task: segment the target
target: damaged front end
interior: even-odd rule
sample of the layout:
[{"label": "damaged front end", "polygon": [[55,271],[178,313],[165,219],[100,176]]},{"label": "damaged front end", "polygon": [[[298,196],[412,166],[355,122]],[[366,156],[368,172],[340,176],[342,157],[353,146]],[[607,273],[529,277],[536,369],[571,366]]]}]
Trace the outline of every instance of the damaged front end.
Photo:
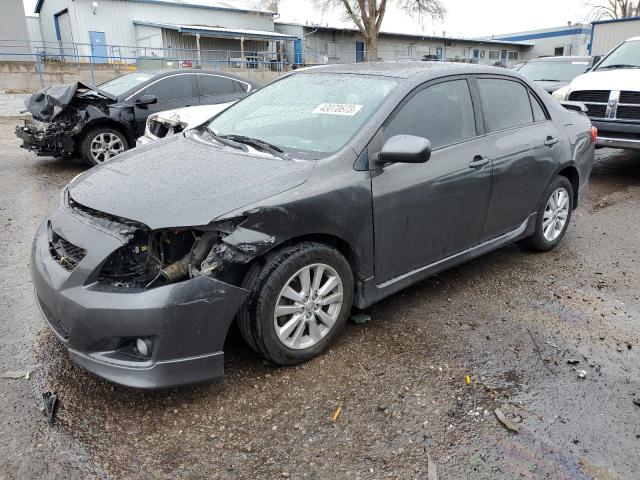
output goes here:
[{"label": "damaged front end", "polygon": [[91,120],[109,116],[109,106],[115,102],[117,98],[79,82],[71,85],[58,85],[47,88],[33,94],[27,102],[27,111],[31,113],[32,118],[26,119],[24,124],[16,127],[16,134],[23,142],[21,147],[34,152],[40,156],[61,156],[74,154],[76,147],[76,137]]},{"label": "damaged front end", "polygon": [[241,217],[212,223],[206,226],[152,230],[142,225],[95,211],[76,203],[69,197],[68,204],[71,209],[82,215],[91,217],[93,221],[127,238],[126,244],[114,251],[103,263],[97,278],[100,283],[122,288],[146,289],[154,288],[204,276],[218,279],[233,284],[237,284],[246,266],[254,259],[272,247],[275,242],[274,237],[241,227],[245,219]]}]

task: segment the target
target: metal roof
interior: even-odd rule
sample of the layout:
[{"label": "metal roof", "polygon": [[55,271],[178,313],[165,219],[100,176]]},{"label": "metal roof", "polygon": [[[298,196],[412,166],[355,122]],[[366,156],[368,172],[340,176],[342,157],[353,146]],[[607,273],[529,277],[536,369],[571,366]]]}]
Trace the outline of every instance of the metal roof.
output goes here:
[{"label": "metal roof", "polygon": [[177,31],[181,33],[206,35],[221,38],[238,38],[243,37],[247,39],[270,40],[295,40],[297,37],[272,31],[241,29],[212,26],[196,25],[184,25],[139,21],[133,20],[134,24],[168,29]]},{"label": "metal roof", "polygon": [[[249,13],[267,16],[276,16],[277,14],[271,11],[249,8],[243,8],[235,7],[228,3],[223,1],[215,1],[207,0],[207,4],[196,3],[201,0],[193,0],[190,2],[179,0],[127,0],[131,2],[161,4],[171,6],[205,9],[209,10],[228,11],[242,13]],[[35,8],[35,13],[39,13],[45,0],[37,0]]]},{"label": "metal roof", "polygon": [[[535,43],[520,41],[513,41],[494,39],[484,39],[447,36],[428,35],[422,34],[385,31],[381,31],[379,35],[383,36],[387,35],[392,36],[398,36],[416,39],[446,41],[454,41],[469,42],[481,45],[484,44],[492,44],[509,45],[529,47],[535,46]],[[286,22],[274,21],[275,25],[289,25],[302,27],[314,30],[329,30],[350,32],[358,34],[359,32],[358,28],[332,26],[308,25],[292,22]]]}]

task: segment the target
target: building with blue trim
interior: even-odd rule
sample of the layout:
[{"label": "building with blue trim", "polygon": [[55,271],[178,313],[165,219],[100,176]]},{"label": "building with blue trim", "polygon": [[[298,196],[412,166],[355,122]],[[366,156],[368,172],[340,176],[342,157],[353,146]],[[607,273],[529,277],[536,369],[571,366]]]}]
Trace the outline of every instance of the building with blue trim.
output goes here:
[{"label": "building with blue trim", "polygon": [[488,39],[511,41],[524,41],[534,43],[531,53],[534,57],[547,56],[588,55],[589,40],[591,35],[591,29],[589,25],[575,24],[528,31],[510,33],[494,35],[481,38]]},{"label": "building with blue trim", "polygon": [[615,19],[596,21],[592,23],[591,36],[591,42],[589,46],[590,52],[594,55],[604,55],[628,38],[640,36],[640,17],[628,17],[630,18]]}]

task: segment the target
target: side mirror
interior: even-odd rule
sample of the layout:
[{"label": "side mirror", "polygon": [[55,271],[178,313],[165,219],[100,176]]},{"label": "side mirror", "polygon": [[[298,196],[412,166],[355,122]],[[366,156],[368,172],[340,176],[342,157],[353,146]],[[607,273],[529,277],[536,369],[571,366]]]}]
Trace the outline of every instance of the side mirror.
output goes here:
[{"label": "side mirror", "polygon": [[156,96],[151,94],[146,94],[141,96],[136,100],[135,104],[138,106],[144,106],[152,104],[157,104],[158,100]]},{"label": "side mirror", "polygon": [[430,159],[431,153],[431,142],[424,138],[411,135],[397,135],[388,139],[383,146],[379,156],[379,163],[425,163]]}]

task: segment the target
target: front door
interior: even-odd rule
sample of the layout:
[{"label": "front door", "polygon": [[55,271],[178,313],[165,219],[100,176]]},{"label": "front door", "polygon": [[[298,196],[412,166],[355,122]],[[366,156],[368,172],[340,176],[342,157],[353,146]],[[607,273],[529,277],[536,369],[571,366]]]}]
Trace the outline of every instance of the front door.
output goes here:
[{"label": "front door", "polygon": [[95,63],[107,63],[108,59],[108,55],[107,50],[105,39],[105,33],[97,31],[89,31],[92,55],[92,61]]},{"label": "front door", "polygon": [[467,79],[461,78],[420,87],[400,106],[379,133],[383,138],[373,140],[379,146],[394,135],[407,134],[428,138],[432,143],[432,156],[428,162],[421,164],[389,164],[373,172],[372,186],[375,246],[375,277],[378,284],[450,256],[477,245],[480,241],[490,196],[491,180],[491,165],[485,155],[486,140],[478,135],[479,127]]},{"label": "front door", "polygon": [[[199,101],[197,93],[195,78],[196,75],[192,73],[182,73],[162,78],[146,87],[135,95],[134,99],[134,112],[138,135],[143,135],[147,117],[152,113],[179,108],[198,105]],[[143,95],[155,95],[158,103],[146,105],[136,105],[135,100]]]},{"label": "front door", "polygon": [[360,63],[365,61],[365,52],[364,43],[362,42],[356,42],[356,62]]}]

